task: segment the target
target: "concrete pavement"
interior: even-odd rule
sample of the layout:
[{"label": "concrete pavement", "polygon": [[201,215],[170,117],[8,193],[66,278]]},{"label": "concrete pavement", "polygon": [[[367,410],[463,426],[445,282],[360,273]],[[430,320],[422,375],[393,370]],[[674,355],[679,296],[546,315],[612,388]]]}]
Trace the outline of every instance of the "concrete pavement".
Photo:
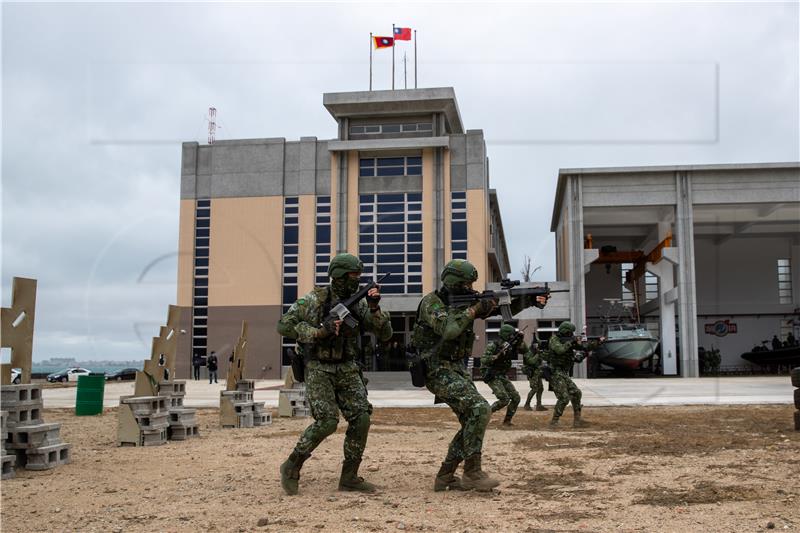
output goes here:
[{"label": "concrete pavement", "polygon": [[[793,389],[789,376],[742,376],[741,377],[697,378],[605,379],[575,379],[576,384],[583,392],[583,404],[589,406],[689,405],[772,404],[793,404]],[[413,388],[406,372],[369,373],[369,398],[374,407],[429,407],[433,405],[433,396],[425,389]],[[219,407],[219,392],[224,388],[223,381],[211,385],[204,381],[187,380],[185,406],[190,407]],[[71,408],[75,406],[76,387],[43,389],[45,408]],[[278,403],[278,390],[283,384],[283,380],[263,380],[256,382],[255,401],[265,401],[267,407],[276,407]],[[133,382],[108,382],[105,389],[104,407],[116,407],[120,396],[133,394]],[[528,380],[514,382],[523,402],[529,391]],[[491,402],[495,399],[488,386],[481,382],[477,382],[478,391]],[[542,402],[547,406],[555,404],[554,393],[545,391]]]}]

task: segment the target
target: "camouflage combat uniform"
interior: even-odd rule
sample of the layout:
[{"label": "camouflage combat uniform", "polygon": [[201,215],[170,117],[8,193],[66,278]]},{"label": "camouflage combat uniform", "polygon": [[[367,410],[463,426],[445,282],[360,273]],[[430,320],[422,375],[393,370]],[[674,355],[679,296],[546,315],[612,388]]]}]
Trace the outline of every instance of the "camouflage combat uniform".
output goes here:
[{"label": "camouflage combat uniform", "polygon": [[557,334],[552,336],[549,341],[549,349],[546,356],[552,371],[550,384],[557,399],[553,414],[551,425],[556,426],[567,404],[571,402],[574,414],[574,425],[579,427],[583,424],[581,418],[581,403],[582,393],[569,376],[570,370],[575,363],[583,360],[585,356],[576,354],[576,348],[589,349],[590,345],[583,345],[572,336],[575,328],[571,323],[565,322],[560,326]]},{"label": "camouflage combat uniform", "polygon": [[[425,295],[419,306],[412,341],[427,368],[425,380],[427,389],[451,408],[458,418],[461,427],[449,444],[448,452],[435,481],[434,490],[473,488],[480,490],[489,490],[498,484],[482,471],[480,461],[484,435],[491,413],[489,404],[477,390],[463,363],[464,358],[471,355],[475,337],[473,326],[475,314],[473,308],[462,309],[446,305],[448,279],[445,275],[449,269],[458,268],[456,274],[461,275],[469,284],[477,278],[477,272],[470,263],[460,260],[452,260],[446,267],[442,276],[446,288]],[[453,475],[461,461],[465,461],[464,483]]]},{"label": "camouflage combat uniform", "polygon": [[[299,350],[307,361],[305,369],[306,392],[314,422],[303,432],[289,460],[291,468],[297,467],[293,479],[299,479],[299,469],[315,448],[327,437],[336,431],[340,412],[348,423],[344,443],[343,479],[346,472],[352,477],[356,474],[366,445],[372,409],[357,361],[359,354],[359,330],[349,328],[342,324],[339,334],[320,338],[320,328],[326,314],[337,299],[331,287],[317,287],[294,303],[278,323],[278,331],[281,335],[297,340]],[[372,312],[366,301],[360,300],[354,312],[364,330],[374,332],[380,341],[391,339],[392,331],[389,315],[379,310]],[[290,489],[284,488],[290,494],[296,493],[296,481]]]},{"label": "camouflage combat uniform", "polygon": [[535,394],[536,400],[536,411],[542,411],[547,409],[540,403],[544,389],[542,371],[543,355],[540,349],[534,344],[529,351],[526,352],[523,357],[523,371],[528,377],[530,389],[525,404],[525,409],[530,409],[531,401]]},{"label": "camouflage combat uniform", "polygon": [[[511,367],[512,354],[504,354],[501,359],[499,353],[504,342],[502,340],[498,342],[492,342],[487,345],[485,352],[481,359],[481,370],[482,376],[498,400],[491,405],[491,411],[496,412],[507,406],[504,424],[510,425],[520,401],[520,396],[513,384],[508,378],[507,374]],[[512,350],[514,358],[518,354],[525,354],[528,350],[526,343],[520,340]],[[509,326],[512,330],[513,335],[513,327]]]}]

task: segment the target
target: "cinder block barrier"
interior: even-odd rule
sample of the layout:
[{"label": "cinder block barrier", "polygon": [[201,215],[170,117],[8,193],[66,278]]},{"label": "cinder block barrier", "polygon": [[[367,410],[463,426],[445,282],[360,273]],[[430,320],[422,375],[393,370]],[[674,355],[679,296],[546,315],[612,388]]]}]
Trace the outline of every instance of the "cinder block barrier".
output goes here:
[{"label": "cinder block barrier", "polygon": [[120,397],[120,402],[126,405],[130,408],[134,415],[148,415],[165,412],[167,411],[167,399],[163,396],[143,396],[139,397],[127,396]]},{"label": "cinder block barrier", "polygon": [[61,423],[43,423],[38,425],[26,426],[18,426],[9,430],[8,435],[5,441],[5,448],[13,450],[38,448],[61,444],[60,435]]},{"label": "cinder block barrier", "polygon": [[35,402],[41,405],[42,396],[41,395],[41,384],[22,384],[20,385],[3,385],[0,391],[0,402],[4,405],[4,410],[7,410],[6,406],[18,404],[28,404],[28,402]]},{"label": "cinder block barrier", "polygon": [[6,454],[4,450],[1,457],[0,455],[0,459],[2,462],[2,468],[0,476],[0,479],[5,480],[15,477],[15,473],[16,455],[10,454]]},{"label": "cinder block barrier", "polygon": [[70,463],[70,445],[65,443],[58,444],[23,450],[17,450],[18,463],[23,452],[26,457],[25,468],[29,470],[46,470],[54,468],[59,465]]}]

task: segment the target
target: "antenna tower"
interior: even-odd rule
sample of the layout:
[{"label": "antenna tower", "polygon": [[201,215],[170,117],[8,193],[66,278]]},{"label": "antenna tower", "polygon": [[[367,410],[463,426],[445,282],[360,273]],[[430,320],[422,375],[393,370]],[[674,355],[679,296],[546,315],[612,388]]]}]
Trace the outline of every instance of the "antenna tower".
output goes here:
[{"label": "antenna tower", "polygon": [[216,111],[217,111],[215,107],[209,107],[208,112],[208,144],[213,144],[215,140],[216,126]]}]

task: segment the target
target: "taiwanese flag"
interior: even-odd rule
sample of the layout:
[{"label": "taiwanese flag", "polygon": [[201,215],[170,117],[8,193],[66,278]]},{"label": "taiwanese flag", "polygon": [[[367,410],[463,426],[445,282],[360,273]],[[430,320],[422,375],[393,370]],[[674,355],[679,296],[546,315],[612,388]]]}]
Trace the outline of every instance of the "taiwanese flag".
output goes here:
[{"label": "taiwanese flag", "polygon": [[410,41],[412,38],[412,32],[411,28],[406,28],[394,27],[394,36],[395,40],[399,40]]},{"label": "taiwanese flag", "polygon": [[393,47],[394,43],[394,37],[387,37],[375,36],[374,38],[373,36],[374,46],[376,49],[380,49]]}]

